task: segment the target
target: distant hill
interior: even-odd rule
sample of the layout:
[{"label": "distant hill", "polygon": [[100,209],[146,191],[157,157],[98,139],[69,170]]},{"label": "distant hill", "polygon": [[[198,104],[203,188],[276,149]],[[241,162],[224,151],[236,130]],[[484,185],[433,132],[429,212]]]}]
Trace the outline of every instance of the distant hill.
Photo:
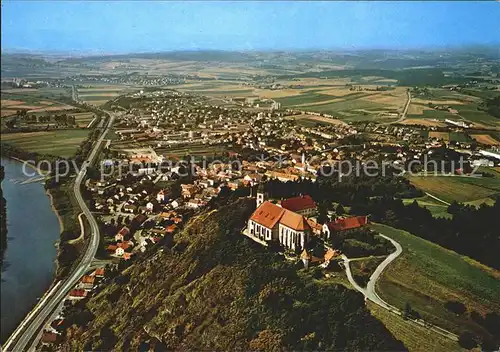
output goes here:
[{"label": "distant hill", "polygon": [[87,311],[68,315],[65,323],[71,325],[64,349],[71,350],[268,350],[395,351],[405,350],[404,346],[393,338],[386,328],[367,311],[362,295],[336,284],[319,283],[309,275],[300,274],[293,265],[241,235],[239,231],[254,208],[253,201],[240,200],[213,212],[206,211],[190,220],[183,232],[177,235],[171,250],[167,247],[139,260],[123,272],[87,303]]}]

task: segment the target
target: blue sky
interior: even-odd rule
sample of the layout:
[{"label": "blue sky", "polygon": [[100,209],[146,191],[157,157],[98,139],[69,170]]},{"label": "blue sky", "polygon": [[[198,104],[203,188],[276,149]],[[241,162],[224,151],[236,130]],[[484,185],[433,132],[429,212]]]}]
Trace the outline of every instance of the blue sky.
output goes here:
[{"label": "blue sky", "polygon": [[164,51],[190,49],[238,50],[372,48],[400,48],[449,47],[474,44],[500,44],[500,2],[362,2],[358,1],[348,2],[228,2],[95,1],[83,2],[58,0],[49,2],[37,1],[2,0],[1,49],[24,49],[44,51],[64,51],[119,53],[145,51]]}]

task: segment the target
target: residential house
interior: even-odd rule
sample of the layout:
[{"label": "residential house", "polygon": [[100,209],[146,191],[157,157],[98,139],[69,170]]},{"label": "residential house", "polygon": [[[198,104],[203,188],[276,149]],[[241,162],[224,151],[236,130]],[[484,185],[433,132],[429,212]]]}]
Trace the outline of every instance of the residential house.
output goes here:
[{"label": "residential house", "polygon": [[105,269],[106,268],[97,268],[96,270],[95,268],[94,275],[97,279],[98,278],[104,277]]},{"label": "residential house", "polygon": [[95,276],[88,275],[84,275],[81,279],[80,281],[79,288],[81,288],[87,290],[92,290],[94,286],[95,280]]},{"label": "residential house", "polygon": [[41,340],[42,345],[47,345],[57,343],[60,339],[60,335],[50,331],[43,331],[42,335]]},{"label": "residential house", "polygon": [[192,198],[199,190],[197,186],[192,184],[181,184],[181,193],[183,198]]},{"label": "residential house", "polygon": [[87,295],[87,291],[83,289],[74,289],[70,291],[68,298],[70,301],[79,300],[80,300],[86,297]]},{"label": "residential house", "polygon": [[163,203],[165,200],[165,194],[164,190],[161,190],[157,193],[156,198],[158,202],[159,203]]},{"label": "residential house", "polygon": [[129,234],[130,236],[130,231],[128,227],[124,226],[115,236],[115,241],[123,241],[128,238]]}]

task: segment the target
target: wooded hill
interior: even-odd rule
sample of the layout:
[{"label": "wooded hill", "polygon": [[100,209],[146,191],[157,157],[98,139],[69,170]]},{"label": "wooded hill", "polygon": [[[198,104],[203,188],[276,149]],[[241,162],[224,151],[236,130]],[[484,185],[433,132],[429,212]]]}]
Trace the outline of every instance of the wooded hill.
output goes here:
[{"label": "wooded hill", "polygon": [[255,207],[253,200],[243,199],[214,210],[206,210],[190,220],[183,231],[176,236],[173,246],[158,245],[117,276],[108,280],[101,291],[87,302],[81,301],[66,318],[65,323],[68,328],[64,347],[69,350],[170,350],[355,350],[400,351],[405,349],[402,343],[394,339],[385,327],[366,310],[362,295],[339,285],[326,282],[320,271],[300,269],[276,254],[244,237],[240,231]]}]

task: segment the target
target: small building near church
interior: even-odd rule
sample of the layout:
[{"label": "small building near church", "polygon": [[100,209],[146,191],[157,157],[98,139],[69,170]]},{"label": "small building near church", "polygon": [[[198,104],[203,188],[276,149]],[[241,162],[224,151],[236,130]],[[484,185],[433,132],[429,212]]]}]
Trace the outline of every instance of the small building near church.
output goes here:
[{"label": "small building near church", "polygon": [[332,233],[354,229],[362,227],[368,224],[368,220],[367,216],[353,216],[355,217],[341,218],[323,225],[323,232],[326,236],[326,238],[331,238]]},{"label": "small building near church", "polygon": [[284,208],[308,217],[314,215],[316,211],[317,206],[313,199],[308,195],[301,195],[296,197],[286,199],[281,201],[281,206]]}]

